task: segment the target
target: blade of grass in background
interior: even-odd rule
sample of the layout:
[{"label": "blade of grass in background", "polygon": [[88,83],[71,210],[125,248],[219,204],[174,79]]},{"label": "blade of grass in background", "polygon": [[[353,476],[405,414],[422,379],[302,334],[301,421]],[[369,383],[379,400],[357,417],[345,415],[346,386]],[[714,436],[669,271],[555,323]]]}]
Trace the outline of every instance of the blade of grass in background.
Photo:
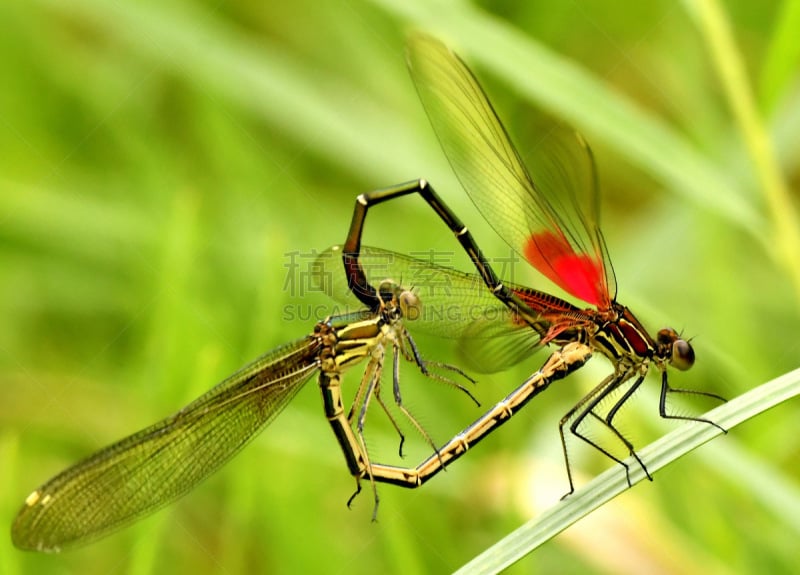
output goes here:
[{"label": "blade of grass in background", "polygon": [[[397,117],[362,94],[341,88],[338,79],[320,70],[313,77],[298,73],[303,65],[278,48],[271,49],[266,39],[258,45],[243,39],[214,19],[213,13],[188,4],[140,3],[109,3],[102,0],[78,0],[66,3],[56,0],[35,0],[49,10],[91,25],[161,67],[172,70],[203,89],[232,101],[277,127],[282,133],[317,153],[377,180],[383,179],[399,165],[412,166],[420,162],[419,139],[412,130],[397,121]],[[375,145],[386,133],[394,134],[392,147]]]},{"label": "blade of grass in background", "polygon": [[798,82],[798,70],[800,70],[800,43],[797,39],[797,32],[800,28],[800,3],[793,0],[783,0],[782,8],[776,20],[768,51],[764,61],[759,81],[759,97],[762,110],[766,117],[771,117],[780,103],[787,95],[787,90],[792,89],[792,83]]},{"label": "blade of grass in background", "polygon": [[800,225],[789,195],[788,187],[781,173],[770,138],[759,116],[759,112],[747,77],[743,61],[734,40],[727,17],[717,0],[687,0],[684,4],[697,22],[707,44],[730,106],[746,144],[756,171],[773,223],[773,231],[770,235],[771,242],[775,247],[769,252],[774,254],[793,282],[798,306],[800,306]]},{"label": "blade of grass in background", "polygon": [[[557,117],[566,120],[588,136],[590,141],[601,140],[666,184],[672,191],[721,215],[745,229],[759,239],[764,223],[735,181],[730,181],[721,170],[706,159],[683,138],[662,121],[612,89],[575,63],[554,53],[509,25],[465,3],[454,6],[448,3],[448,19],[441,18],[444,3],[438,1],[372,0],[372,1],[453,43],[453,48],[476,60],[512,85],[523,95]],[[489,51],[481,48],[487,45],[494,47]]]}]

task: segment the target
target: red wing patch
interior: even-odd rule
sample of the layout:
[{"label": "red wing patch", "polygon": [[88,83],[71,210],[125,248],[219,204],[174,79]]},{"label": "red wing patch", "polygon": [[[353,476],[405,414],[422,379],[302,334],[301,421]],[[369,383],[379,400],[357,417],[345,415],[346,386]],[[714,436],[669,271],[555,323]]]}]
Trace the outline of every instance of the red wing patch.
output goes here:
[{"label": "red wing patch", "polygon": [[575,252],[565,236],[548,231],[532,235],[526,242],[523,253],[526,259],[541,273],[571,295],[601,309],[610,305],[606,284],[603,264],[601,259],[584,254]]}]

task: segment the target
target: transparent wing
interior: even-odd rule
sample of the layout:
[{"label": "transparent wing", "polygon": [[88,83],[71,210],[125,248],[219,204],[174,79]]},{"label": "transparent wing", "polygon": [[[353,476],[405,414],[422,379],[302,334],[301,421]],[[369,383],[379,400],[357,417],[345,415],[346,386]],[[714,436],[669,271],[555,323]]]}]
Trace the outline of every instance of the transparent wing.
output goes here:
[{"label": "transparent wing", "polygon": [[477,373],[495,373],[506,369],[524,360],[528,359],[542,347],[540,336],[527,325],[516,327],[510,329],[502,323],[485,319],[477,319],[468,326],[460,336],[457,351],[460,360],[472,370]]},{"label": "transparent wing", "polygon": [[561,130],[548,130],[526,155],[534,159],[527,170],[479,83],[464,63],[442,43],[428,36],[417,34],[410,38],[408,46],[408,65],[419,95],[444,151],[462,185],[485,218],[508,244],[544,275],[572,295],[601,308],[610,305],[609,282],[613,285],[613,273],[607,263],[605,248],[597,227],[597,205],[596,174],[592,154],[583,139],[573,133],[566,138]]},{"label": "transparent wing", "polygon": [[12,539],[18,548],[50,551],[85,543],[118,528],[179,498],[222,466],[280,412],[317,368],[318,341],[309,337],[271,351],[233,375],[170,417],[101,450],[53,478],[29,496],[16,518],[12,528]]},{"label": "transparent wing", "polygon": [[[417,294],[422,305],[420,317],[413,319],[406,318],[404,322],[407,328],[442,337],[459,339],[458,350],[465,363],[471,370],[483,373],[500,371],[530,356],[540,343],[540,336],[493,295],[478,275],[465,273],[421,259],[374,247],[362,246],[360,259],[370,284],[377,287],[383,280],[390,280]],[[363,307],[349,289],[342,265],[342,254],[340,246],[334,246],[321,253],[315,263],[313,277],[317,288],[349,308]]]}]

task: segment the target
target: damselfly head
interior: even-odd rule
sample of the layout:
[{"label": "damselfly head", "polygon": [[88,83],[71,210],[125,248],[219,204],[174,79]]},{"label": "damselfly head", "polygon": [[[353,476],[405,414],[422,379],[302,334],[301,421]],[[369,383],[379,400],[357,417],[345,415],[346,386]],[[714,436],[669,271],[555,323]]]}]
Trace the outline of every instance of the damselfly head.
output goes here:
[{"label": "damselfly head", "polygon": [[422,304],[418,295],[411,290],[404,288],[393,280],[389,279],[385,279],[379,283],[379,293],[384,306],[389,305],[395,311],[399,311],[402,318],[412,321],[419,319],[422,314]]},{"label": "damselfly head", "polygon": [[672,366],[682,371],[687,370],[693,366],[695,359],[695,355],[692,347],[688,341],[684,339],[673,328],[666,328],[660,330],[657,334],[657,341],[659,348],[660,356],[666,358]]},{"label": "damselfly head", "polygon": [[403,316],[410,321],[418,320],[422,315],[422,302],[417,294],[409,290],[403,290],[398,297],[399,306]]}]

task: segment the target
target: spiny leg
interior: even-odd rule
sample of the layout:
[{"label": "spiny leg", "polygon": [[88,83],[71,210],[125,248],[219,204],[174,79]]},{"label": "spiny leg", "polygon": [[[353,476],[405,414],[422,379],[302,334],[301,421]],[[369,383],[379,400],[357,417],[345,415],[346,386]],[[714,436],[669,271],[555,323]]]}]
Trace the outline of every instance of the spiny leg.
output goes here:
[{"label": "spiny leg", "polygon": [[714,393],[685,389],[675,388],[671,388],[668,383],[668,377],[665,369],[662,373],[662,382],[659,405],[659,413],[662,418],[701,422],[714,426],[724,433],[727,433],[727,430],[715,422],[705,418],[672,414],[667,413],[666,408],[667,393],[682,393],[698,395],[709,397],[724,402],[728,400]]},{"label": "spiny leg", "polygon": [[[568,427],[571,433],[603,454],[620,465],[624,468],[629,486],[631,485],[628,465],[599,444],[583,434],[578,430],[586,417],[590,415],[606,424],[606,422],[593,411],[598,404],[630,377],[630,372],[610,375],[584,397],[561,418],[559,425],[559,431],[566,464],[569,484],[569,491],[562,498],[574,493],[574,484],[567,449],[565,427],[568,422],[573,421]],[[612,431],[628,446],[631,453],[643,469],[646,475],[650,478],[649,472],[638,456],[630,443],[612,426]]]},{"label": "spiny leg", "polygon": [[406,456],[403,453],[403,448],[405,440],[405,436],[395,418],[388,408],[380,395],[380,384],[377,384],[375,392],[375,399],[379,404],[394,428],[400,439],[398,450],[398,455],[402,458]]},{"label": "spiny leg", "polygon": [[[363,403],[366,391],[369,387],[369,382],[373,379],[375,371],[382,368],[383,362],[383,357],[376,358],[374,355],[369,361],[362,376],[361,382],[358,387],[351,406],[347,416],[348,422],[352,425],[354,422],[356,408]],[[382,355],[383,353],[383,347],[375,351]]]},{"label": "spiny leg", "polygon": [[467,388],[460,384],[448,378],[429,370],[427,366],[430,365],[439,367],[461,375],[471,383],[476,383],[475,380],[457,367],[444,363],[427,361],[423,359],[411,335],[404,329],[401,337],[398,342],[404,356],[407,360],[415,363],[419,368],[423,375],[446,384],[459,390],[467,395],[479,408],[481,404]]},{"label": "spiny leg", "polygon": [[[402,452],[405,440],[405,436],[394,417],[388,408],[380,395],[380,380],[382,376],[382,371],[385,353],[383,346],[373,352],[375,354],[368,364],[348,415],[348,421],[352,426],[357,406],[362,405],[365,391],[369,388],[369,382],[373,379],[377,380],[377,384],[374,389],[374,395],[376,400],[391,423],[400,439],[399,446],[399,456],[404,457]],[[363,429],[363,420],[361,423]]]},{"label": "spiny leg", "polygon": [[399,355],[399,344],[393,347],[393,390],[395,403],[399,409],[432,448],[437,456],[441,459],[438,448],[432,438],[406,407],[403,403],[400,390]]},{"label": "spiny leg", "polygon": [[[474,385],[478,382],[458,367],[454,365],[433,360],[423,360],[422,362],[421,369],[426,369],[431,366],[444,370],[452,372],[462,377]],[[427,375],[431,372],[423,372]]]},{"label": "spiny leg", "polygon": [[[608,428],[626,447],[630,455],[636,459],[644,471],[648,479],[652,481],[652,477],[643,462],[637,454],[633,445],[618,429],[613,423],[613,419],[621,408],[632,396],[641,385],[644,380],[646,372],[640,375],[608,412],[605,418],[600,417],[593,410],[591,414]],[[628,477],[628,482],[630,487],[630,481]],[[612,388],[608,393],[613,392]],[[616,387],[618,388],[622,381]]]},{"label": "spiny leg", "polygon": [[611,384],[616,375],[613,374],[608,377],[585,396],[566,413],[561,419],[559,423],[559,432],[569,485],[569,491],[561,497],[563,499],[575,492],[566,439],[565,426],[567,422],[571,420],[579,410],[582,410],[588,399],[590,397],[598,392],[607,385]]},{"label": "spiny leg", "polygon": [[614,418],[623,405],[627,402],[641,385],[644,380],[645,373],[640,375],[630,387],[614,405],[609,411],[605,419],[605,421],[608,426],[613,428],[612,422]]},{"label": "spiny leg", "polygon": [[[647,468],[636,452],[632,444],[614,426],[609,424],[608,419],[601,418],[595,413],[594,409],[621,385],[631,377],[632,368],[620,374],[612,375],[608,384],[599,386],[590,395],[583,411],[579,413],[570,426],[570,431],[575,435],[591,445],[608,457],[623,466],[625,470],[627,483],[631,486],[629,467],[624,461],[612,454],[607,450],[578,431],[585,418],[590,414],[597,418],[613,432],[627,447],[630,455],[638,462],[648,479],[652,481],[652,477]],[[623,396],[623,400],[627,400],[644,379],[643,373]]]},{"label": "spiny leg", "polygon": [[[375,479],[372,473],[372,466],[370,463],[366,452],[362,453],[363,458],[364,457],[367,464],[369,479],[373,489],[374,503],[373,511],[371,521],[376,522],[377,520],[377,515],[379,504],[379,497]],[[362,476],[355,476],[356,484],[356,489],[352,495],[348,499],[346,503],[347,508],[352,509],[352,503],[361,492],[362,491],[361,482]]]},{"label": "spiny leg", "polygon": [[648,471],[636,453],[633,445],[616,427],[613,423],[613,420],[621,408],[633,395],[643,382],[646,374],[646,371],[638,376],[632,385],[623,393],[622,397],[617,400],[607,414],[605,418],[600,418],[604,425],[614,433],[617,437],[627,448],[629,452],[640,464],[643,467],[648,479],[653,480]]},{"label": "spiny leg", "polygon": [[[372,520],[376,522],[379,499],[376,482],[373,473],[368,450],[363,433],[365,419],[369,404],[370,399],[374,394],[379,376],[382,370],[383,354],[381,353],[380,358],[375,358],[371,361],[376,361],[380,364],[374,369],[363,398],[359,412],[356,429],[361,452],[366,466],[366,471],[368,475],[373,492],[375,505],[374,506]],[[357,481],[358,486],[356,492],[352,495],[348,501],[348,508],[354,498],[360,491],[360,482]]]}]

